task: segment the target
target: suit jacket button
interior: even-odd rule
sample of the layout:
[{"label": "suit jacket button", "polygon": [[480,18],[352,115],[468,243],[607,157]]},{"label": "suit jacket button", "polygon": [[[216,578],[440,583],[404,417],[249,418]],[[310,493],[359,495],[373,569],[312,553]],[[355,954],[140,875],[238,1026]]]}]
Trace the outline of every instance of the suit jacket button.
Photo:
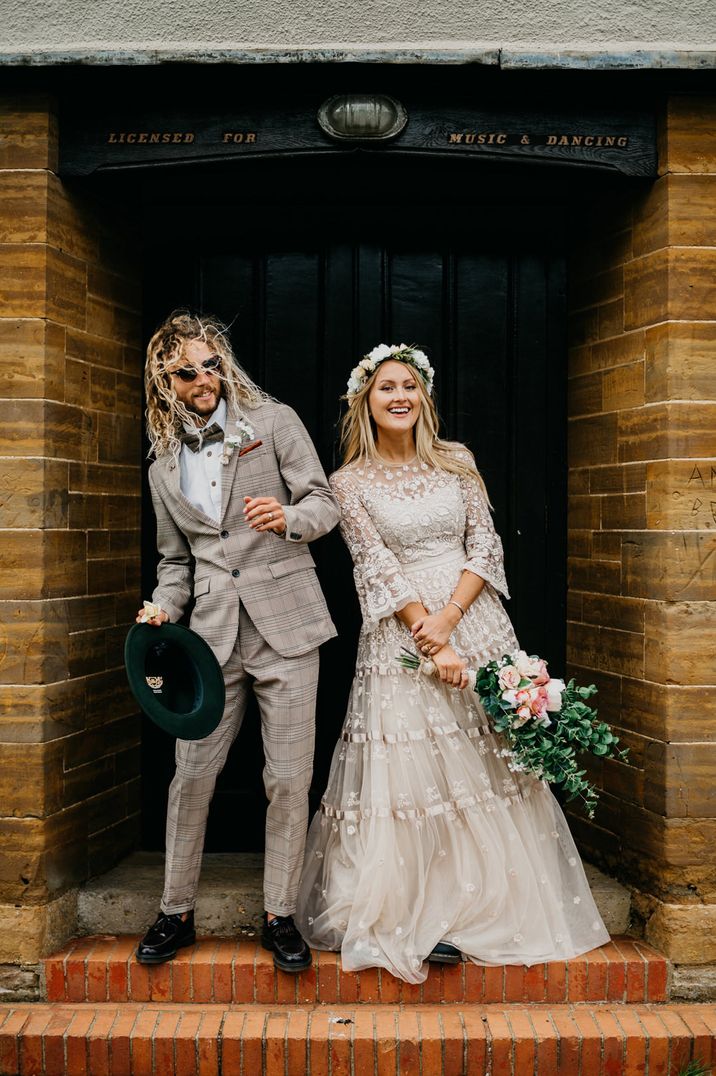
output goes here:
[{"label": "suit jacket button", "polygon": [[220,536],[223,539],[227,539],[229,536],[229,531],[225,529],[221,531]]},{"label": "suit jacket button", "polygon": [[238,569],[233,569],[231,575],[235,578],[239,577],[240,575],[240,570]]}]

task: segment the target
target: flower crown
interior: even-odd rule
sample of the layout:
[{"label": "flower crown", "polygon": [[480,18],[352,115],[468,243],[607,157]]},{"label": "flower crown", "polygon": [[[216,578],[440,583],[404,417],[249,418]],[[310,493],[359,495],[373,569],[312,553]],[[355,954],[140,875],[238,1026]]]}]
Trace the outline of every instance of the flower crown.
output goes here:
[{"label": "flower crown", "polygon": [[355,395],[382,362],[391,359],[411,365],[416,369],[423,379],[428,395],[432,394],[434,370],[425,354],[420,350],[412,346],[402,343],[390,346],[381,343],[367,354],[352,371],[347,386],[347,393],[349,397]]}]

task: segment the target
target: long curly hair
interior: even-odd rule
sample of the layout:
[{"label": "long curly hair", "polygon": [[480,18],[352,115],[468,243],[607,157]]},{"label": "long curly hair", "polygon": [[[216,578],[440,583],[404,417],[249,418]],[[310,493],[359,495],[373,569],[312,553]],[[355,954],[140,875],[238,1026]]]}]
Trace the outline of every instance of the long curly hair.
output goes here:
[{"label": "long curly hair", "polygon": [[239,413],[246,409],[252,409],[271,398],[255,384],[237,362],[229,340],[227,327],[214,315],[196,314],[184,309],[176,309],[161,323],[149,341],[145,370],[146,412],[147,433],[150,443],[150,455],[157,457],[167,454],[178,456],[182,445],[179,439],[184,423],[196,424],[196,418],[177,397],[168,371],[183,359],[185,344],[197,339],[206,342],[221,360],[221,367],[215,372],[222,384],[222,393],[231,409]]},{"label": "long curly hair", "polygon": [[[418,460],[434,468],[441,469],[478,483],[487,497],[484,482],[476,467],[471,453],[461,444],[444,440],[439,437],[439,419],[433,395],[428,394],[423,377],[415,376],[415,383],[419,391],[422,405],[414,428],[415,447]],[[381,368],[380,364],[358,390],[341,397],[348,403],[348,409],[342,419],[340,441],[343,457],[342,466],[377,457],[376,427],[369,410],[369,395]],[[413,367],[405,363],[400,364],[412,371]]]}]

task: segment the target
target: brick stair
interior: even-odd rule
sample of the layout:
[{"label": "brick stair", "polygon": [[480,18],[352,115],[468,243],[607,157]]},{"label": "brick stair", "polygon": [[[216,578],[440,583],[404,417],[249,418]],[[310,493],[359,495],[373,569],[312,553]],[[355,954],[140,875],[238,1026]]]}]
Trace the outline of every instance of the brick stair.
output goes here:
[{"label": "brick stair", "polygon": [[426,983],[412,987],[374,969],[355,974],[343,972],[336,954],[317,954],[313,970],[297,977],[274,972],[271,957],[252,939],[205,938],[167,964],[147,969],[133,958],[136,937],[81,937],[45,961],[46,1002],[0,1006],[0,1075],[5,1076],[224,1076],[409,1076],[638,1076],[677,1076],[693,1057],[709,1066],[716,1063],[716,1005],[668,1003],[668,964],[657,952],[640,942],[622,937],[576,960],[530,967],[432,966]]}]

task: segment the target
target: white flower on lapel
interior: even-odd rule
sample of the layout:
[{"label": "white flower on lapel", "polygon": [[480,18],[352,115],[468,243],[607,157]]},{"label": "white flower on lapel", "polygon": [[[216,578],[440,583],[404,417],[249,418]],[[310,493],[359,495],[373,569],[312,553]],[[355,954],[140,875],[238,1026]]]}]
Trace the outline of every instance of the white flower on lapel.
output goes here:
[{"label": "white flower on lapel", "polygon": [[236,448],[240,448],[254,438],[254,431],[250,424],[242,419],[238,419],[235,424],[238,431],[237,433],[226,433],[223,442],[223,449],[220,460],[223,465],[227,465]]}]

